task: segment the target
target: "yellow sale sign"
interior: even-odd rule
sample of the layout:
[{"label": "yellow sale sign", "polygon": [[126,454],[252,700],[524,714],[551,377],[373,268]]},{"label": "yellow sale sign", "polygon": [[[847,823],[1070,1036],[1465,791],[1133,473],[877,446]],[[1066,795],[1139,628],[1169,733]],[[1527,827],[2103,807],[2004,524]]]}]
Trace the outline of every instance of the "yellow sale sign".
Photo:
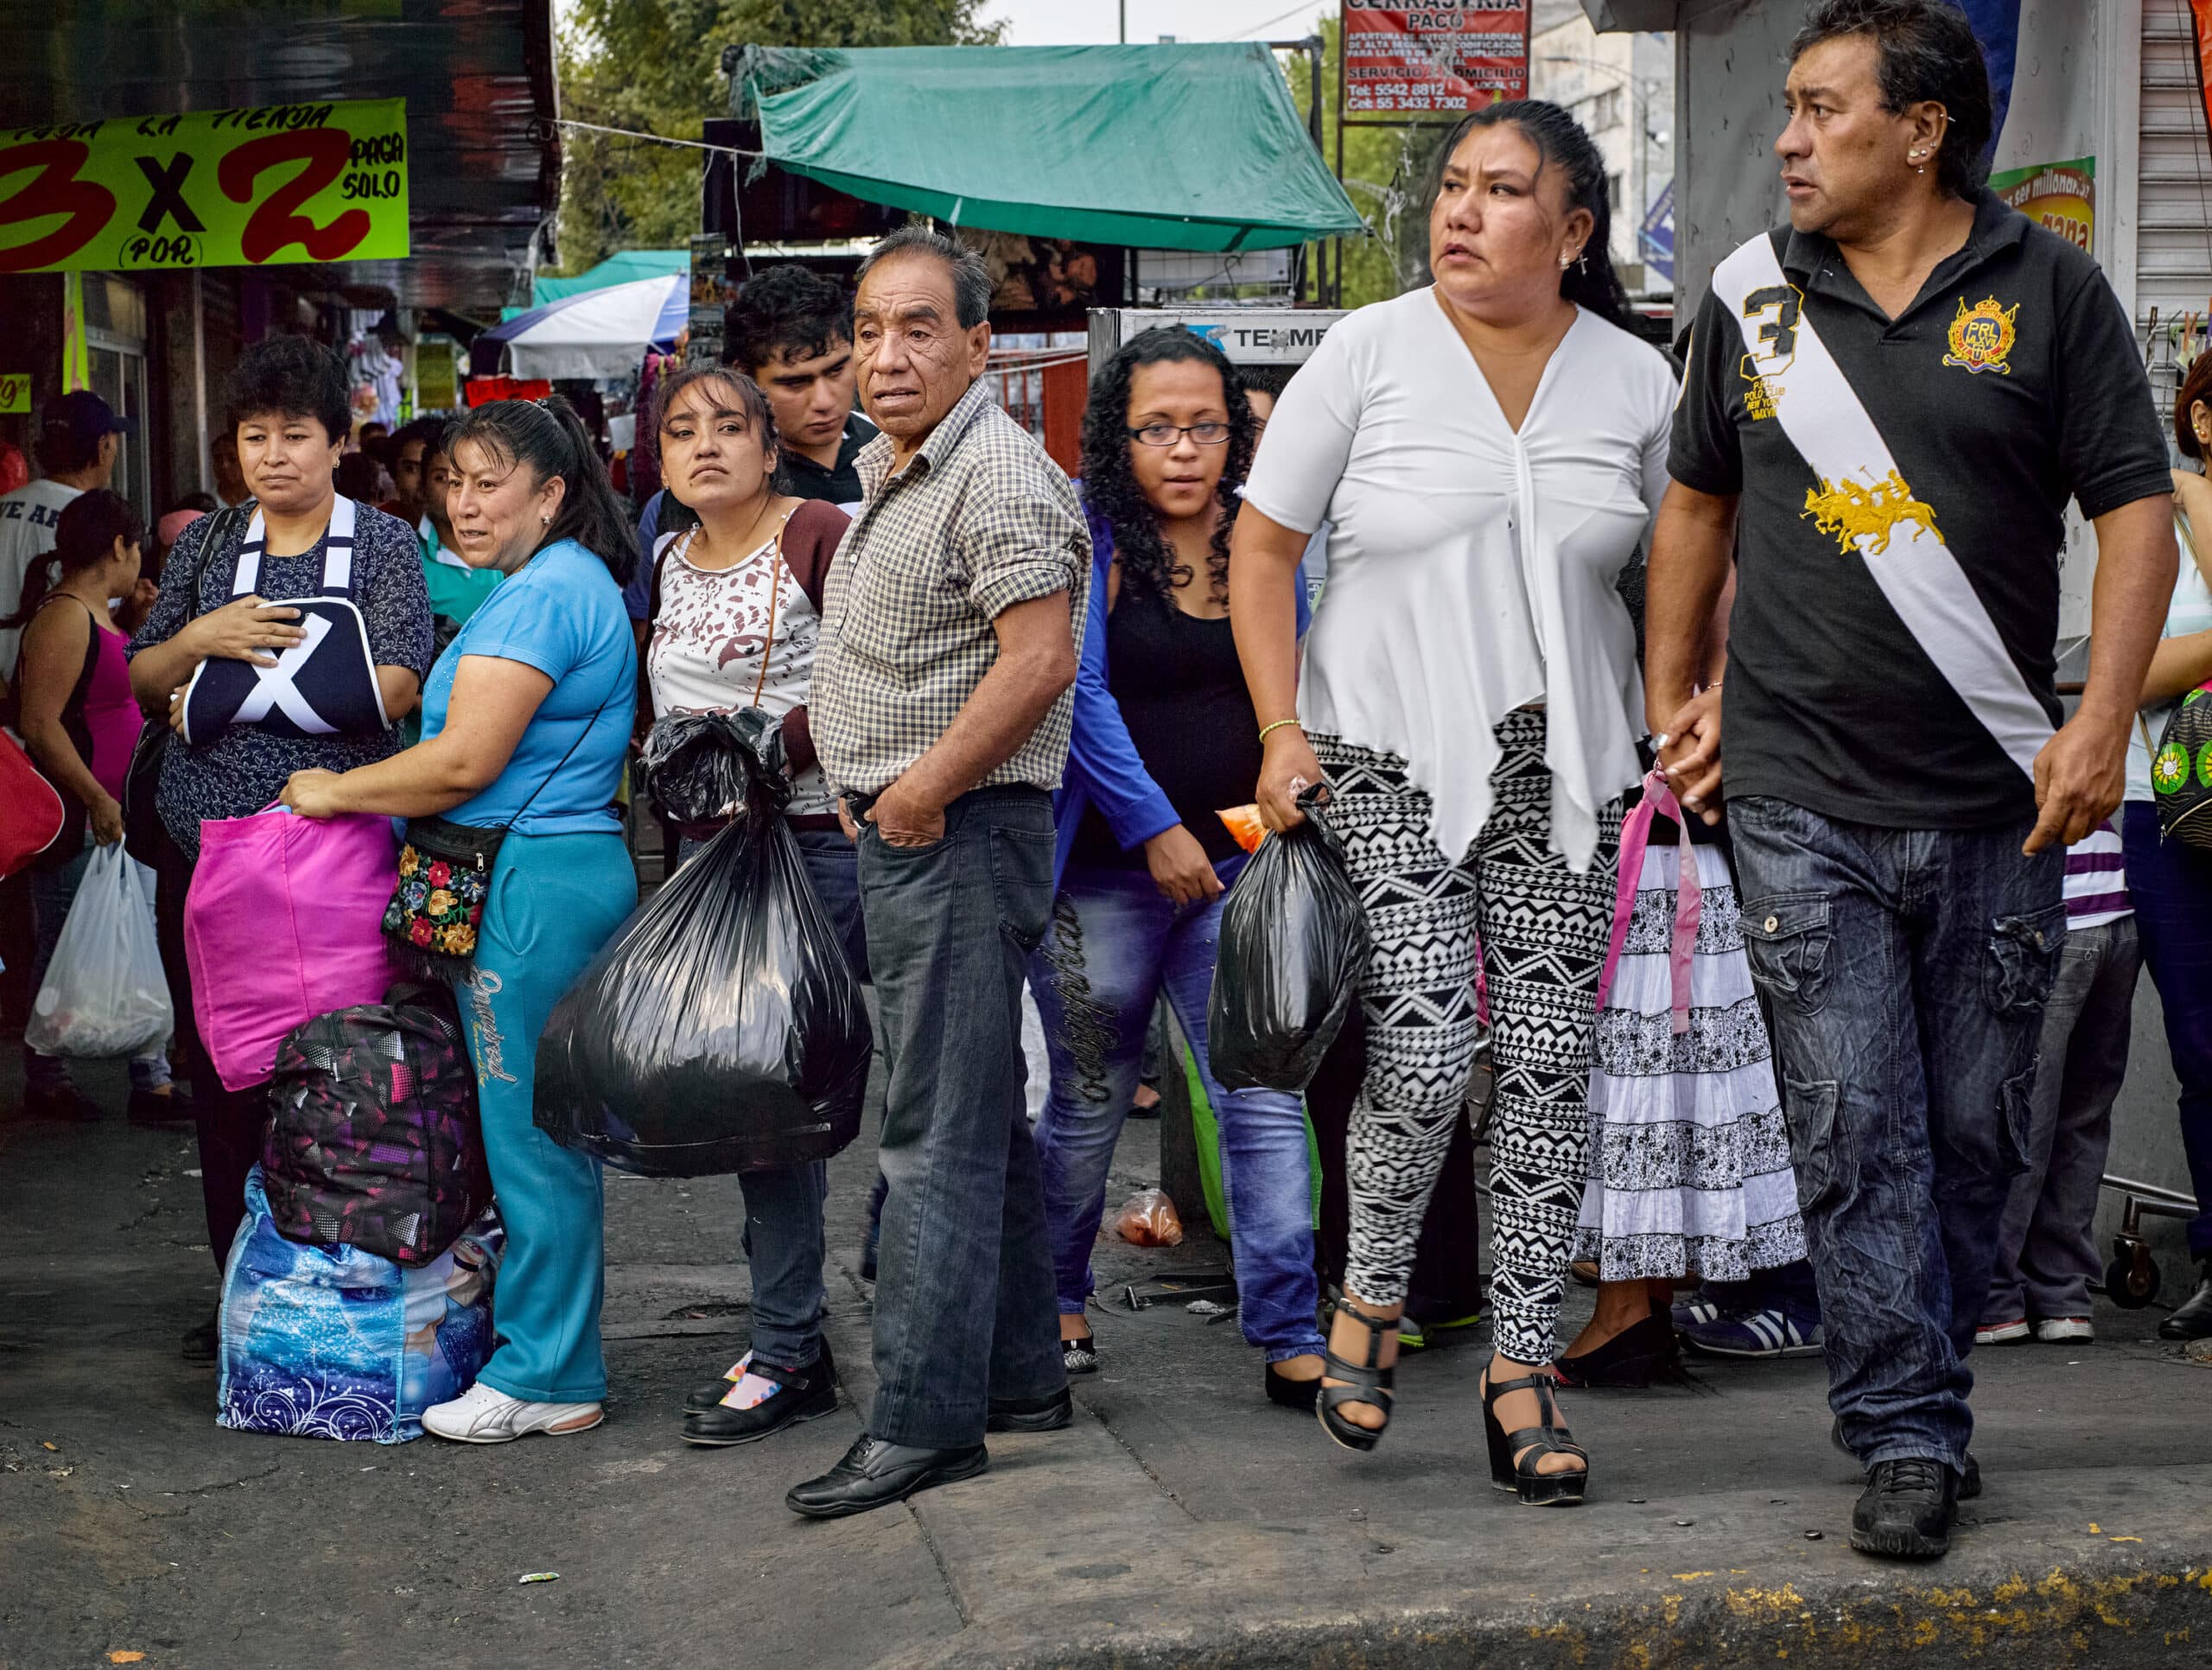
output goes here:
[{"label": "yellow sale sign", "polygon": [[48,270],[142,270],[396,258],[409,255],[409,181],[404,98],[246,108],[0,130],[0,274]]}]

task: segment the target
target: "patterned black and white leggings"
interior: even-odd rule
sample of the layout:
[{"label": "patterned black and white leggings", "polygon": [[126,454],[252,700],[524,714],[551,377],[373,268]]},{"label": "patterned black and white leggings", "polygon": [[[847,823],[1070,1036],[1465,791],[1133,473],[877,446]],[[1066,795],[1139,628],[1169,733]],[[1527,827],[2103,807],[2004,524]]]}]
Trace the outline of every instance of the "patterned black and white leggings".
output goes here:
[{"label": "patterned black and white leggings", "polygon": [[1491,1115],[1493,1305],[1496,1349],[1509,1360],[1537,1365],[1552,1360],[1564,1276],[1588,1168],[1587,1097],[1596,986],[1609,939],[1620,818],[1618,803],[1600,811],[1600,847],[1589,871],[1578,876],[1549,845],[1551,782],[1541,710],[1510,712],[1496,731],[1503,752],[1492,772],[1493,810],[1471,851],[1455,864],[1433,841],[1430,796],[1409,782],[1402,758],[1317,734],[1311,741],[1331,783],[1331,824],[1344,838],[1351,875],[1365,908],[1375,949],[1363,987],[1367,1057],[1363,1083],[1351,1115],[1346,1161],[1351,1219],[1345,1287],[1363,1300],[1388,1306],[1407,1294],[1420,1227],[1464,1103],[1481,1036],[1474,977],[1477,955],[1484,956],[1495,1079]]}]

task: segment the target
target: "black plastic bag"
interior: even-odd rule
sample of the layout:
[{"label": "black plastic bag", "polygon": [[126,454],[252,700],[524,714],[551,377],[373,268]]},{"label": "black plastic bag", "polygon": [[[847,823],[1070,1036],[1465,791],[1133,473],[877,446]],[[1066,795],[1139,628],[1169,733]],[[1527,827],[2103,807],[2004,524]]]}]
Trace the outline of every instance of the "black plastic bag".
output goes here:
[{"label": "black plastic bag", "polygon": [[1326,825],[1316,788],[1300,796],[1306,822],[1264,840],[1231,890],[1221,918],[1217,968],[1207,1013],[1210,1049],[1214,1075],[1224,1087],[1301,1093],[1310,1081],[1350,1011],[1370,950],[1364,912],[1344,867],[1338,839]]},{"label": "black plastic bag", "polygon": [[754,707],[731,713],[677,714],[662,718],[652,726],[641,751],[641,767],[650,794],[664,813],[688,834],[697,835],[720,829],[746,805],[749,792],[767,796],[778,811],[787,803],[790,791],[779,722]]},{"label": "black plastic bag", "polygon": [[535,1121],[558,1142],[626,1172],[659,1177],[699,1176],[827,1159],[858,1135],[873,1038],[858,984],[781,813],[789,796],[777,722],[750,710],[662,721],[647,749],[647,776],[664,807],[690,822],[734,806],[735,817],[641,907],[556,1005],[541,1038],[537,1060]]}]

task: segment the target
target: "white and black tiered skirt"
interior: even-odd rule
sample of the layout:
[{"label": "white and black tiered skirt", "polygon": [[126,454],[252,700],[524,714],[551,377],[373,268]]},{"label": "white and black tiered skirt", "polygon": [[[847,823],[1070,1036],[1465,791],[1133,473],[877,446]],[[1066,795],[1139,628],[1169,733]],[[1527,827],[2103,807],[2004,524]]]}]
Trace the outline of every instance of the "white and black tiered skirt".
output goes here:
[{"label": "white and black tiered skirt", "polygon": [[1673,1032],[1670,956],[1680,862],[1674,840],[1655,837],[1644,855],[1629,931],[1613,982],[1596,1019],[1590,1093],[1591,1169],[1573,1241],[1573,1259],[1596,1263],[1602,1280],[1696,1276],[1727,1282],[1804,1257],[1806,1249],[1770,1043],[1751,980],[1735,891],[1723,850],[1709,844],[1694,848],[1702,905],[1691,971],[1688,1031]]}]

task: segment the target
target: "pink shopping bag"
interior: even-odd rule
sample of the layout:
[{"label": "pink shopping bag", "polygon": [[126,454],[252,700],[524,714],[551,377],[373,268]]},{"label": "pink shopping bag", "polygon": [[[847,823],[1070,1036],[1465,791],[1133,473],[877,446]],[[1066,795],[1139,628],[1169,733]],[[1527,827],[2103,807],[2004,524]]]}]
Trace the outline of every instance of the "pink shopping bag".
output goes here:
[{"label": "pink shopping bag", "polygon": [[239,1090],[271,1078],[279,1040],[313,1016],[379,1000],[396,977],[379,926],[397,876],[396,846],[388,818],[360,814],[316,822],[274,807],[249,817],[203,822],[200,856],[188,893],[184,928],[194,1013],[202,1043],[226,1089]]}]

